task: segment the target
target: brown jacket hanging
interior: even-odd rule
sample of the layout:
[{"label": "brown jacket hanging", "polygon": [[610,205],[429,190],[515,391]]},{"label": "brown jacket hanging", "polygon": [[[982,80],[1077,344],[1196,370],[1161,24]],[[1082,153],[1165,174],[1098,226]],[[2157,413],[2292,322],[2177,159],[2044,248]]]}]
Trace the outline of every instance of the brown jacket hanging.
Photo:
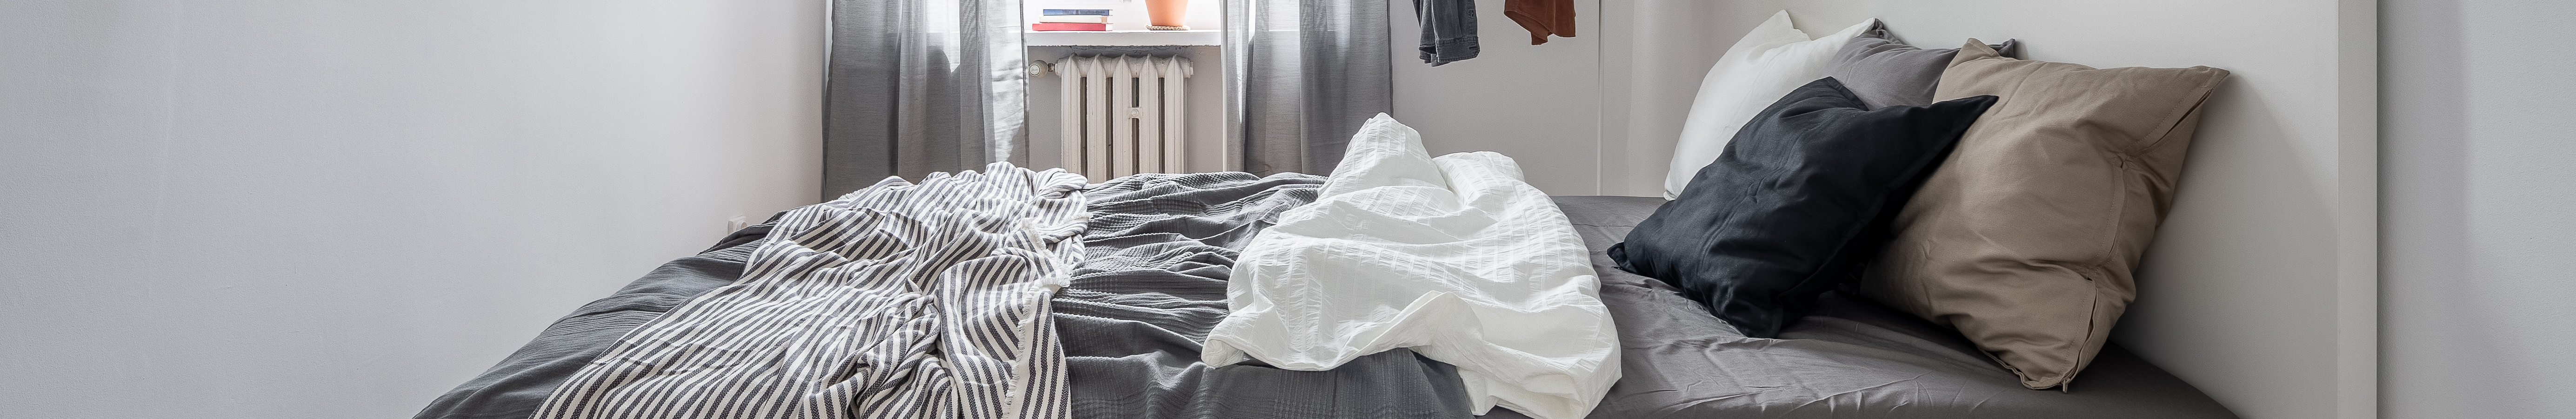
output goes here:
[{"label": "brown jacket hanging", "polygon": [[1531,33],[1531,45],[1546,44],[1548,35],[1553,35],[1570,38],[1575,36],[1575,22],[1576,14],[1573,0],[1505,0],[1505,15],[1519,24]]}]

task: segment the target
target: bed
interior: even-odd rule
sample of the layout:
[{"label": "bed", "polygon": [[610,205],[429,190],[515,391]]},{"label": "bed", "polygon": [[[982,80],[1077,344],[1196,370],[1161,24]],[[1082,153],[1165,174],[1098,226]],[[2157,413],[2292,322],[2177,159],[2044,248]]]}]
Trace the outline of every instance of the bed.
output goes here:
[{"label": "bed", "polygon": [[933,173],[917,184],[897,178],[736,231],[700,254],[676,260],[560,320],[498,365],[435,400],[418,419],[696,417],[1459,418],[2234,418],[2234,414],[2186,382],[2104,338],[2136,291],[2129,275],[2169,204],[2182,157],[2208,93],[2228,72],[2212,68],[2098,68],[2011,58],[2015,41],[1928,50],[1900,44],[1873,20],[1818,39],[1792,28],[1784,11],[1754,31],[1713,68],[1673,159],[1665,197],[1548,196],[1528,184],[1512,158],[1487,151],[1430,156],[1419,133],[1382,113],[1360,128],[1331,176],[1229,172],[1133,175],[1101,180],[992,162],[980,172]]},{"label": "bed", "polygon": [[[1620,328],[1623,376],[1589,418],[1866,418],[1870,417],[2223,418],[2236,417],[2194,387],[2114,345],[2091,367],[2083,384],[2065,391],[2027,390],[1953,331],[1839,292],[1827,294],[1818,310],[1778,339],[1746,338],[1662,282],[1619,271],[1602,252],[1665,201],[1654,197],[1562,196],[1553,198],[1583,238],[1602,280],[1600,293]],[[1099,201],[1127,204],[1093,207],[1092,260],[1055,301],[1055,320],[1065,340],[1077,418],[1352,417],[1468,417],[1453,367],[1400,350],[1377,354],[1333,371],[1293,371],[1246,364],[1213,368],[1197,362],[1197,341],[1223,312],[1225,246],[1238,245],[1263,227],[1263,217],[1312,197],[1320,176],[1221,173],[1155,181],[1148,175],[1105,183]],[[575,310],[496,366],[434,401],[417,418],[524,418],[559,384],[638,325],[698,295],[734,282],[755,243],[773,226],[764,222],[727,235],[703,253],[668,262],[613,294]],[[1230,204],[1236,212],[1169,211],[1173,208],[1207,208]],[[1516,411],[1497,409],[1481,417],[1518,418]]]}]

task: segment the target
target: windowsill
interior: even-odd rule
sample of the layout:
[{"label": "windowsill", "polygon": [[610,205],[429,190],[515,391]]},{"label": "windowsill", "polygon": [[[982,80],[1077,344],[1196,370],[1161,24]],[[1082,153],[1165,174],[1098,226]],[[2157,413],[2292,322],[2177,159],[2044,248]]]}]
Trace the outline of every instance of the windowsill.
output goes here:
[{"label": "windowsill", "polygon": [[1125,30],[1103,31],[1025,31],[1024,41],[1027,46],[1213,46],[1222,44],[1222,31],[1211,29],[1194,29],[1190,30]]}]

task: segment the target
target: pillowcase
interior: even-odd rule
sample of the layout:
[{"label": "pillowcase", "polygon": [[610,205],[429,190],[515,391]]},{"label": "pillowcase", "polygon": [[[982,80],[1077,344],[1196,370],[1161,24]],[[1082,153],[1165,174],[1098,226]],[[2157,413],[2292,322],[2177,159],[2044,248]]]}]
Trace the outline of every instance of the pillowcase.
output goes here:
[{"label": "pillowcase", "polygon": [[1685,120],[1665,180],[1665,198],[1676,198],[1700,169],[1718,157],[1725,145],[1746,122],[1791,90],[1823,76],[1824,69],[1835,54],[1853,37],[1875,25],[1875,19],[1856,24],[1833,34],[1811,40],[1806,33],[1794,28],[1787,12],[1778,12],[1738,41],[1711,67]]},{"label": "pillowcase", "polygon": [[[1949,48],[1923,49],[1902,43],[1882,25],[1852,38],[1835,56],[1825,69],[1824,76],[1838,79],[1872,109],[1895,105],[1923,106],[1933,103],[1936,84],[1958,50]],[[2017,40],[2008,40],[2003,43],[1990,46],[2006,57],[2017,57]]]},{"label": "pillowcase", "polygon": [[2064,385],[2092,361],[2135,293],[2132,273],[2167,210],[2205,98],[2230,73],[2210,67],[2170,68],[2129,67],[2098,69],[2076,64],[2010,59],[1971,38],[1961,49],[1940,80],[1936,97],[1998,96],[2002,99],[1960,139],[1957,148],[1895,220],[1896,238],[1859,280],[1859,293],[1938,323],[1951,324],[2034,390]]},{"label": "pillowcase", "polygon": [[1771,338],[1812,309],[1818,295],[1845,282],[1886,240],[1884,224],[1995,98],[1983,95],[1925,106],[1897,106],[1871,111],[1836,79],[1824,78],[1795,89],[1747,123],[1716,161],[1703,167],[1678,199],[1665,203],[1607,252],[1620,269],[1673,284],[1749,337]]}]

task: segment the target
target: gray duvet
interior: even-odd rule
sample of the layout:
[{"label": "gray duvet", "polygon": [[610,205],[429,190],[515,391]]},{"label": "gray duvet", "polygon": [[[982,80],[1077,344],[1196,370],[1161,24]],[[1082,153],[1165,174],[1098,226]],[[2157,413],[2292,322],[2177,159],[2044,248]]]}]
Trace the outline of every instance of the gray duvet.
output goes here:
[{"label": "gray duvet", "polygon": [[1055,316],[1064,344],[1077,418],[1454,418],[1468,417],[1465,389],[1454,368],[1401,349],[1365,356],[1330,371],[1292,371],[1257,365],[1212,366],[1200,363],[1200,341],[1227,312],[1225,293],[1234,258],[1255,233],[1276,221],[1279,212],[1315,200],[1324,178],[1290,173],[1260,178],[1238,172],[1177,175],[1150,174],[1122,177],[1096,187],[1086,194],[1093,217],[1086,239],[1088,259],[1076,270],[1073,282],[1056,297]]},{"label": "gray duvet", "polygon": [[[1591,418],[2234,418],[2226,409],[2178,379],[2113,344],[2067,392],[2027,390],[1952,331],[1870,303],[1829,292],[1815,312],[1777,339],[1748,339],[1660,282],[1618,271],[1602,252],[1664,201],[1655,197],[1556,197],[1556,201],[1583,235],[1603,284],[1600,293],[1621,330],[1623,375]],[[1123,176],[1089,192],[1093,218],[1086,242],[1089,259],[1055,301],[1078,418],[1398,418],[1467,417],[1464,391],[1452,367],[1400,350],[1375,354],[1330,371],[1288,371],[1257,365],[1210,366],[1198,363],[1198,343],[1225,312],[1224,285],[1236,250],[1282,210],[1311,201],[1323,178],[1298,174],[1257,178],[1239,173]],[[749,244],[767,232],[764,224],[733,234],[705,253],[672,261],[615,293],[566,316],[498,365],[434,400],[417,418],[522,418],[569,375],[610,347],[623,333],[695,296],[738,279]],[[1499,408],[1484,418],[1522,417]]]}]

